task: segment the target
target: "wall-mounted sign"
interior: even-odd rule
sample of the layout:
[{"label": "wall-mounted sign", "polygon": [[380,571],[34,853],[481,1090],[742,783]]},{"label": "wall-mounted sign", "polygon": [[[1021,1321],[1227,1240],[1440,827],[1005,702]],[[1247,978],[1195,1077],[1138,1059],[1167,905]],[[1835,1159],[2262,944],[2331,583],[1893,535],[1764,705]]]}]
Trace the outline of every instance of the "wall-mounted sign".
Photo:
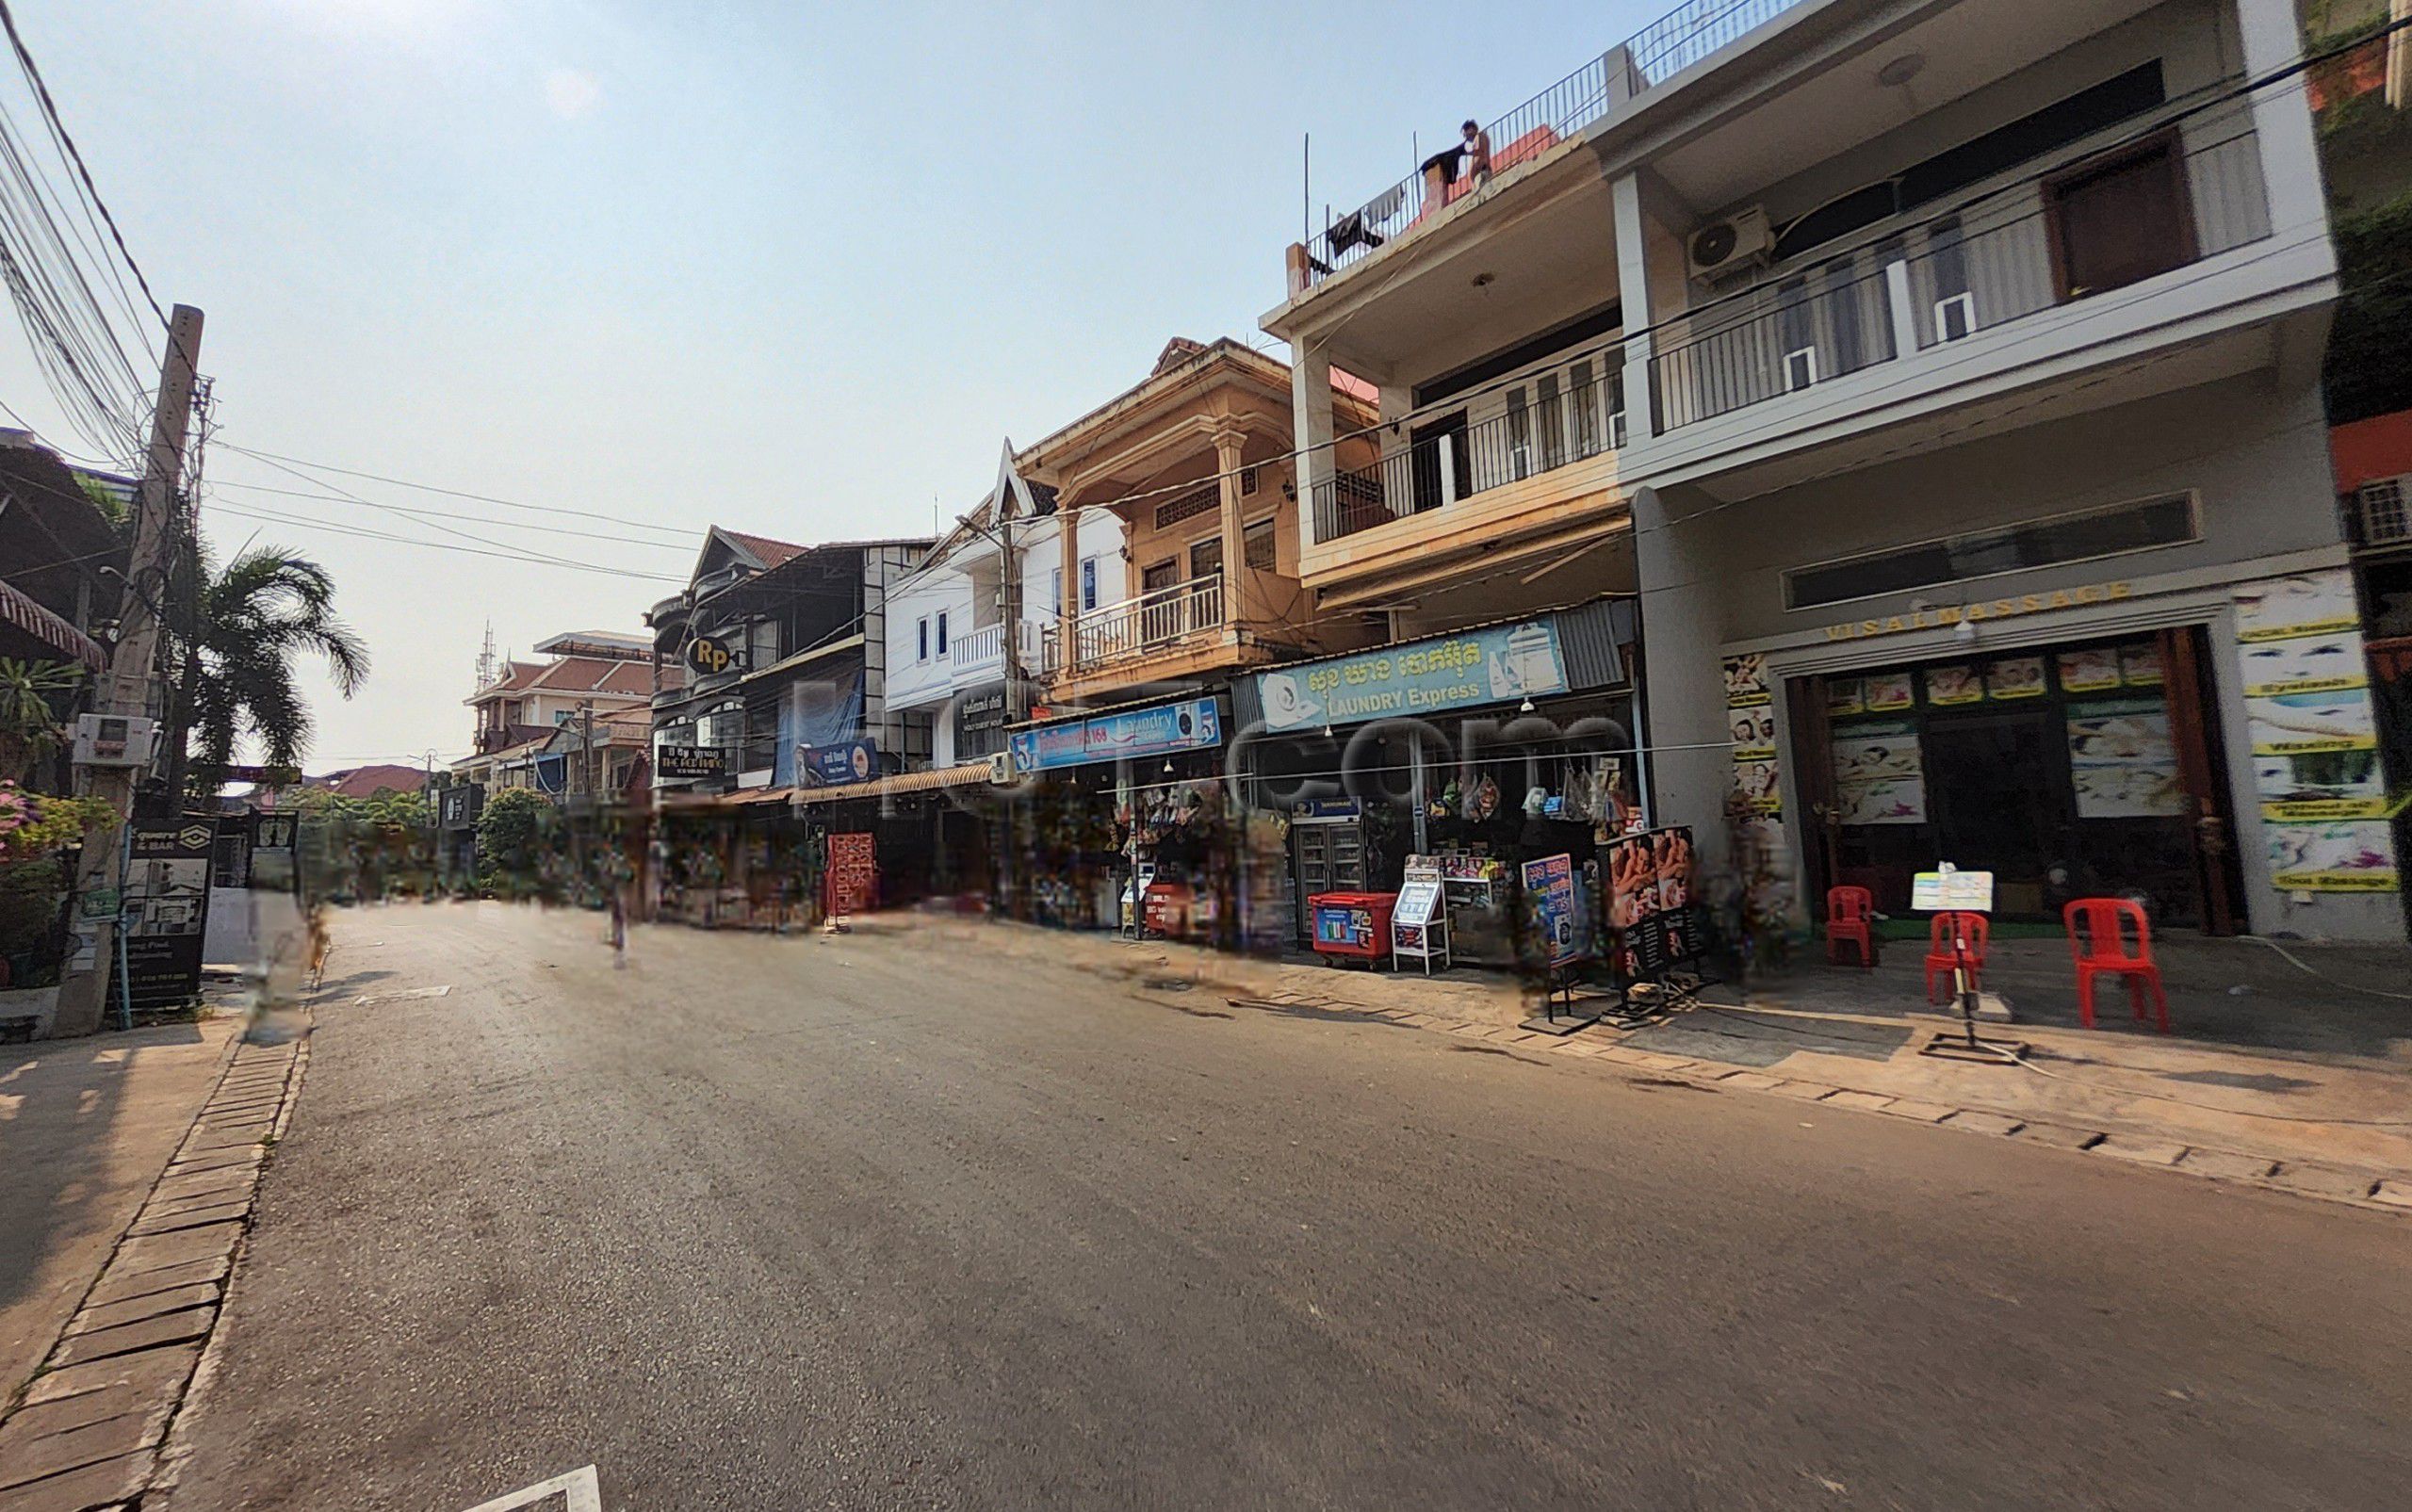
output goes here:
[{"label": "wall-mounted sign", "polygon": [[685,656],[687,666],[698,675],[709,676],[740,669],[742,665],[742,655],[723,638],[698,635],[688,643]]},{"label": "wall-mounted sign", "polygon": [[1016,770],[1025,772],[1217,746],[1222,740],[1218,705],[1214,698],[1203,698],[1018,731],[1011,738]]},{"label": "wall-mounted sign", "polygon": [[1555,621],[1536,620],[1393,646],[1257,675],[1257,684],[1266,727],[1275,732],[1395,717],[1424,717],[1458,707],[1508,702],[1566,691],[1570,686]]},{"label": "wall-mounted sign", "polygon": [[291,812],[263,812],[253,814],[253,850],[257,851],[293,851],[297,842],[299,815]]},{"label": "wall-mounted sign", "polygon": [[958,694],[954,704],[955,747],[958,759],[995,753],[1005,748],[1004,732],[1009,717],[1009,702],[1005,686],[1000,682]]},{"label": "wall-mounted sign", "polygon": [[1917,610],[1827,626],[1824,634],[1830,642],[1958,626],[1958,625],[2123,600],[2132,596],[2131,583],[2114,582]]},{"label": "wall-mounted sign", "polygon": [[441,790],[438,801],[439,826],[449,831],[473,827],[481,817],[482,809],[483,787],[473,784],[464,784]]},{"label": "wall-mounted sign", "polygon": [[657,775],[665,779],[680,780],[709,778],[724,775],[727,769],[725,752],[719,747],[665,744],[656,747],[654,762]]},{"label": "wall-mounted sign", "polygon": [[801,786],[828,787],[868,782],[880,773],[875,743],[869,739],[859,739],[824,746],[798,745],[795,750],[797,781]]},{"label": "wall-mounted sign", "polygon": [[124,956],[131,1004],[138,1008],[168,1006],[188,1001],[198,994],[216,829],[213,819],[190,814],[171,825],[137,825],[130,838],[131,859],[123,899]]}]

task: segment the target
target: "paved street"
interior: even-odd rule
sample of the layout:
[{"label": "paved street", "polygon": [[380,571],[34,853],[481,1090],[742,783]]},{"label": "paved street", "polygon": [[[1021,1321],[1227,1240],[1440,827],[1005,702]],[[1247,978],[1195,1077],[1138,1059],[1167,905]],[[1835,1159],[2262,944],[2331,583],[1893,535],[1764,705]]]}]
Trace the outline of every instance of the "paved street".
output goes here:
[{"label": "paved street", "polygon": [[305,1089],[269,1176],[211,1379],[180,1429],[194,1448],[171,1507],[456,1511],[592,1462],[610,1508],[1129,1506],[2368,1507],[2394,1503],[2412,1471],[2412,1232],[2402,1220],[1765,1096],[1710,1091],[1337,1014],[1254,1011],[983,952],[972,927],[783,940],[647,929],[614,973],[596,916],[481,905],[366,909],[342,916]]}]

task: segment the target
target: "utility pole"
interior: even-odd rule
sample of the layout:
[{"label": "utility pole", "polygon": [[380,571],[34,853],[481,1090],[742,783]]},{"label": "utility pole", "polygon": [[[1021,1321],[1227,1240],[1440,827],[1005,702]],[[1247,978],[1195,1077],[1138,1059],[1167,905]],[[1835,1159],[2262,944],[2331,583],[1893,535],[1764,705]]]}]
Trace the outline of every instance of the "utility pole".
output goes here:
[{"label": "utility pole", "polygon": [[[152,714],[161,611],[168,597],[177,537],[176,509],[204,318],[200,310],[178,303],[169,320],[167,346],[119,619],[120,628],[98,702],[98,713],[140,718]],[[116,948],[118,909],[106,918],[78,920],[91,931],[90,950],[78,949],[62,976],[52,1032],[58,1037],[88,1035],[99,1029]],[[122,907],[122,839],[116,835],[88,837],[79,855],[73,890],[80,917],[82,899],[117,882]],[[110,803],[122,823],[129,823],[138,768],[96,765],[83,771],[85,791]]]}]

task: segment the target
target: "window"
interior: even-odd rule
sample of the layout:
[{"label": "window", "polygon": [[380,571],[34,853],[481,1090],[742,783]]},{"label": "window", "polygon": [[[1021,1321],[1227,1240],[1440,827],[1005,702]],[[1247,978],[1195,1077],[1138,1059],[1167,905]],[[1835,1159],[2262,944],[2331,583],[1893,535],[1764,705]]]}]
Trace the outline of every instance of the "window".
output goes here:
[{"label": "window", "polygon": [[2185,176],[2174,131],[2084,164],[2045,183],[2044,197],[2058,294],[2064,301],[2118,288],[2193,262],[2195,245]]},{"label": "window", "polygon": [[1178,580],[1179,565],[1175,561],[1168,560],[1149,566],[1142,572],[1142,593],[1152,593],[1174,586]]},{"label": "window", "polygon": [[1259,485],[1258,469],[1253,465],[1243,466],[1239,473],[1240,492],[1243,496],[1251,496],[1257,492]]},{"label": "window", "polygon": [[1156,529],[1163,530],[1171,526],[1214,510],[1219,503],[1219,484],[1211,480],[1203,485],[1157,506],[1154,516]]},{"label": "window", "polygon": [[[1410,430],[1410,467],[1414,509],[1418,512],[1440,507],[1453,499],[1462,498],[1473,493],[1472,450],[1468,444],[1466,412],[1460,410]],[[1448,437],[1449,463],[1445,488],[1440,440]],[[1373,506],[1381,509],[1377,484]]]},{"label": "window", "polygon": [[1086,559],[1081,562],[1081,607],[1084,611],[1095,610],[1099,605],[1099,586],[1098,562],[1096,559]]},{"label": "window", "polygon": [[2199,539],[2199,524],[2192,496],[2177,495],[1969,533],[1789,571],[1785,575],[1787,605],[1804,609],[1951,582],[2180,545]]},{"label": "window", "polygon": [[1189,576],[1192,580],[1221,577],[1224,562],[1222,539],[1217,535],[1198,541],[1189,548]]},{"label": "window", "polygon": [[1591,366],[1589,359],[1573,363],[1569,375],[1574,424],[1574,454],[1579,459],[1590,458],[1599,451],[1597,410],[1599,396],[1592,386]]},{"label": "window", "polygon": [[925,662],[930,658],[930,620],[925,616],[917,621],[918,645],[917,659]]},{"label": "window", "polygon": [[1550,471],[1565,463],[1564,429],[1558,375],[1553,372],[1540,375],[1536,382],[1538,423],[1541,451],[1540,469]]},{"label": "window", "polygon": [[1277,520],[1271,516],[1245,527],[1244,539],[1244,562],[1248,568],[1261,571],[1275,571],[1278,562]]},{"label": "window", "polygon": [[1064,577],[1062,568],[1058,567],[1050,570],[1050,617],[1060,617],[1064,606]]},{"label": "window", "polygon": [[935,648],[937,655],[943,657],[948,654],[948,616],[946,611],[939,611],[935,617]]},{"label": "window", "polygon": [[1522,480],[1531,475],[1530,422],[1525,388],[1521,384],[1508,389],[1507,414],[1509,454],[1509,475],[1512,480]]}]

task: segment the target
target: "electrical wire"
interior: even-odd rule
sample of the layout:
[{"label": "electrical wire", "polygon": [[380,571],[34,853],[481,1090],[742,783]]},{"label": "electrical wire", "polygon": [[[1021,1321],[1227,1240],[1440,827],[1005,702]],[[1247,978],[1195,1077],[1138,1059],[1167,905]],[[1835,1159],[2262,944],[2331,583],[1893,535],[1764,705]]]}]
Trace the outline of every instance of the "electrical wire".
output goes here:
[{"label": "electrical wire", "polygon": [[529,503],[510,498],[424,483],[238,446],[232,443],[221,443],[225,449],[264,462],[287,463],[316,472],[330,473],[473,501],[539,512],[578,517],[635,528],[693,537],[683,528],[579,509]]},{"label": "electrical wire", "polygon": [[[693,548],[690,542],[661,542],[537,523],[489,519],[484,516],[399,505],[375,505],[398,514],[432,519],[470,521],[506,529],[535,531],[663,550],[686,551]],[[355,496],[305,491],[220,479],[213,486],[322,502],[357,505],[364,502]]]}]

